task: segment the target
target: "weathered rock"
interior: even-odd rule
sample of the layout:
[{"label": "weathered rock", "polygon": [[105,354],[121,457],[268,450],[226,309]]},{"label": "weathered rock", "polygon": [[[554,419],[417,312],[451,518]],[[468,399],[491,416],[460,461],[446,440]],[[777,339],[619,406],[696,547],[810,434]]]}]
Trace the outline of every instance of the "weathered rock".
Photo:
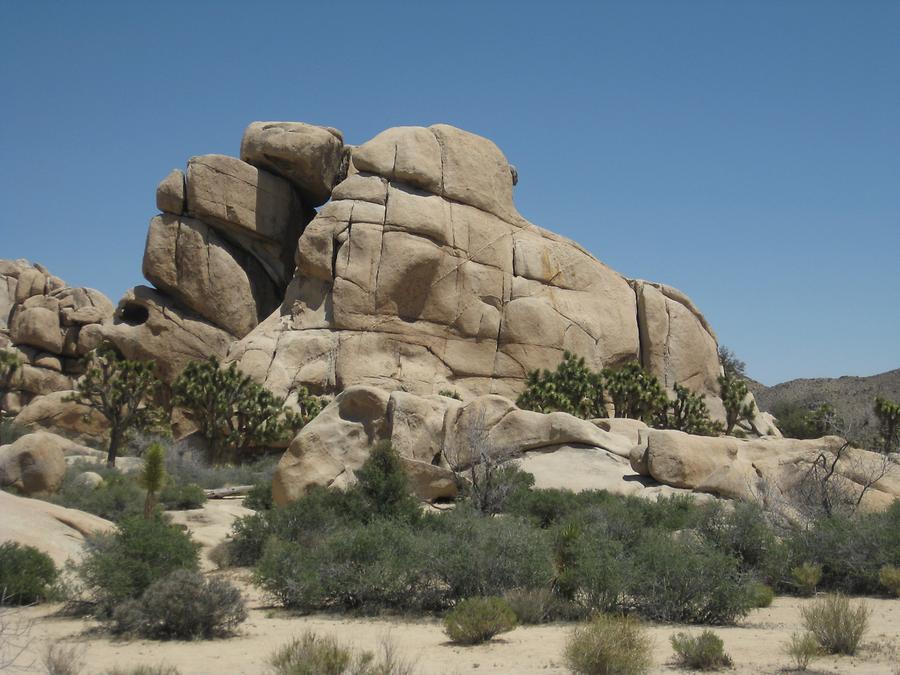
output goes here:
[{"label": "weathered rock", "polygon": [[[228,359],[280,395],[288,396],[300,385],[332,393],[360,384],[424,395],[453,388],[466,399],[491,393],[513,398],[522,390],[528,371],[556,367],[566,349],[584,357],[594,370],[640,359],[670,387],[677,381],[707,395],[714,414],[722,416],[715,397],[719,364],[715,338],[692,302],[672,288],[647,284],[646,294],[661,302],[665,319],[653,313],[655,324],[640,320],[638,289],[572,242],[528,223],[516,212],[512,200],[512,173],[502,153],[488,140],[445,125],[393,128],[352,150],[351,174],[334,188],[331,200],[304,230],[297,247],[297,272],[280,309],[230,349]],[[661,343],[642,344],[642,331]]]},{"label": "weathered rock", "polygon": [[95,472],[90,471],[86,471],[79,474],[73,479],[72,483],[74,487],[85,490],[93,490],[100,486],[103,482],[103,479],[101,475]]},{"label": "weathered rock", "polygon": [[281,291],[268,276],[256,258],[229,243],[203,222],[194,219],[164,214],[153,218],[150,223],[143,261],[143,275],[155,286],[184,306],[238,338],[243,337],[280,304]]},{"label": "weathered rock", "polygon": [[25,308],[15,313],[11,328],[11,337],[14,343],[31,346],[56,354],[62,353],[64,338],[61,328],[58,312],[44,307],[33,306]]},{"label": "weathered rock", "polygon": [[179,308],[166,296],[148,287],[139,286],[127,292],[120,302],[113,324],[103,326],[103,336],[114,344],[127,359],[152,360],[157,364],[157,374],[165,383],[171,383],[190,360],[202,360],[211,356],[223,358],[230,343],[234,340],[233,336],[189,311]]},{"label": "weathered rock", "polygon": [[40,495],[56,493],[65,475],[66,466],[63,446],[70,443],[58,436],[42,432],[35,432],[21,437],[11,444],[0,447],[0,486],[14,489],[25,495]]},{"label": "weathered rock", "polygon": [[612,475],[603,477],[584,477],[588,481],[612,483],[622,480],[623,472],[632,474],[627,461],[630,445],[627,438],[603,430],[591,423],[563,413],[543,414],[518,409],[508,400],[498,396],[483,396],[466,403],[442,396],[418,396],[400,391],[388,392],[374,387],[354,386],[345,390],[297,435],[283,456],[273,478],[273,496],[277,503],[284,504],[299,498],[313,485],[344,487],[355,482],[355,471],[361,467],[375,444],[387,440],[400,454],[417,494],[424,499],[431,500],[454,497],[459,489],[452,470],[463,471],[480,459],[471,453],[474,446],[497,461],[520,457],[524,454],[548,452],[563,447],[587,448],[607,458],[607,466],[616,468]]},{"label": "weathered rock", "polygon": [[3,516],[0,520],[0,542],[10,541],[37,548],[48,554],[60,568],[69,560],[79,561],[82,555],[85,537],[115,530],[114,524],[97,516],[73,509],[65,508],[45,501],[16,496],[0,490],[0,512]]},{"label": "weathered rock", "polygon": [[160,183],[157,188],[156,195],[156,204],[158,209],[162,212],[176,215],[180,215],[184,212],[185,206],[185,177],[183,172],[179,169],[173,169]]},{"label": "weathered rock", "polygon": [[88,407],[67,399],[75,393],[72,391],[58,391],[34,398],[15,416],[14,423],[26,428],[60,432],[82,443],[95,441],[104,437],[108,428],[105,418],[97,412]]},{"label": "weathered rock", "polygon": [[256,257],[274,281],[282,287],[286,286],[293,270],[293,250],[300,233],[310,216],[287,181],[235,158],[219,155],[206,155],[189,159],[187,172],[186,213],[215,227]]},{"label": "weathered rock", "polygon": [[20,368],[18,372],[17,387],[22,391],[37,395],[44,395],[59,391],[72,389],[72,380],[56,370],[24,364]]},{"label": "weathered rock", "polygon": [[307,205],[315,207],[329,200],[333,188],[344,176],[346,159],[342,134],[336,129],[295,122],[254,122],[248,126],[243,135],[240,156],[243,161],[281,176],[291,182]]}]

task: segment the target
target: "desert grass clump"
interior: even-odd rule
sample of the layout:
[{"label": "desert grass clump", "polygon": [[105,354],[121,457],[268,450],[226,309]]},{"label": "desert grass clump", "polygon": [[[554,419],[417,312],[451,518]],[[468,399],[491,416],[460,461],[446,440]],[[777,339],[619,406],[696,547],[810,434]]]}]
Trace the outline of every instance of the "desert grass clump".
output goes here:
[{"label": "desert grass clump", "polygon": [[463,600],[446,615],[444,621],[445,631],[453,642],[470,645],[483,643],[492,639],[495,635],[513,630],[517,624],[516,614],[504,599],[497,597],[477,597]]},{"label": "desert grass clump", "polygon": [[792,634],[790,639],[785,645],[785,652],[791,657],[793,664],[793,669],[799,671],[806,671],[812,659],[821,654],[821,648],[815,636],[812,633],[808,632],[796,632]]},{"label": "desert grass clump", "polygon": [[830,654],[853,655],[855,654],[868,627],[868,623],[871,612],[864,602],[860,601],[854,606],[846,596],[839,594],[833,594],[822,597],[800,610],[805,627],[814,637],[823,650]]},{"label": "desert grass clump", "polygon": [[810,597],[814,595],[817,587],[822,578],[822,566],[806,562],[791,569],[791,576],[799,592],[803,596]]},{"label": "desert grass clump", "polygon": [[698,635],[693,636],[683,632],[676,633],[669,638],[676,656],[676,660],[679,666],[692,670],[710,671],[732,666],[732,659],[724,650],[724,643],[718,635],[709,630],[705,630]]},{"label": "desert grass clump", "polygon": [[206,578],[195,572],[184,570],[176,570],[166,577],[155,582],[146,590],[140,600],[133,600],[121,604],[113,613],[114,632],[132,634],[151,639],[208,639],[229,635],[247,616],[245,604],[239,590],[226,580],[214,577]]},{"label": "desert grass clump", "polygon": [[43,655],[42,662],[48,675],[79,675],[85,667],[83,656],[83,650],[76,645],[66,645],[55,640],[48,645]]},{"label": "desert grass clump", "polygon": [[9,605],[23,605],[35,603],[45,599],[58,575],[58,571],[50,557],[34,547],[21,545],[15,542],[6,542],[0,546],[0,604]]},{"label": "desert grass clump", "polygon": [[551,590],[544,588],[536,588],[532,589],[520,589],[509,591],[503,595],[503,599],[507,602],[521,624],[532,625],[544,623],[554,620],[560,613],[562,602]]},{"label": "desert grass clump", "polygon": [[367,651],[356,652],[340,644],[331,636],[319,636],[310,630],[274,652],[268,660],[270,671],[273,675],[413,675],[414,671],[413,665],[400,658],[389,640],[382,640],[380,656]]},{"label": "desert grass clump", "polygon": [[565,650],[564,656],[567,667],[573,672],[579,675],[643,675],[649,672],[652,665],[652,640],[638,621],[630,617],[622,617],[599,614],[589,623],[576,629],[569,638]]},{"label": "desert grass clump", "polygon": [[175,667],[163,665],[142,665],[129,668],[125,668],[117,667],[107,671],[106,670],[104,675],[180,675],[180,671]]},{"label": "desert grass clump", "polygon": [[890,565],[884,565],[879,572],[879,582],[884,589],[890,594],[896,597],[900,597],[900,568]]},{"label": "desert grass clump", "polygon": [[752,606],[758,608],[765,608],[771,606],[775,596],[774,590],[770,586],[758,582],[751,585],[750,590]]}]

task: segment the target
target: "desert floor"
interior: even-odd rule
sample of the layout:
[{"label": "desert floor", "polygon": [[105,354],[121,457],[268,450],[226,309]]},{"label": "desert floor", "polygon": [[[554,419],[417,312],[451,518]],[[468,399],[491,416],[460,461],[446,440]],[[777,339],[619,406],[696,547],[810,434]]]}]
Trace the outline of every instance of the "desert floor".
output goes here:
[{"label": "desert floor", "polygon": [[[75,645],[84,664],[83,674],[102,673],[113,667],[159,664],[176,666],[182,674],[246,674],[267,672],[267,658],[275,649],[308,630],[332,636],[350,647],[376,651],[384,640],[389,640],[403,658],[415,663],[417,674],[485,673],[567,673],[562,657],[565,643],[575,624],[520,627],[483,646],[461,647],[448,643],[438,619],[352,618],[341,616],[297,616],[273,607],[248,581],[248,570],[230,570],[223,573],[242,587],[248,600],[249,617],[233,638],[210,641],[168,642],[111,639],[95,621],[58,616],[59,606],[45,605],[21,610],[14,619],[30,623],[27,648],[17,663],[23,666],[18,672],[46,672],[40,661],[49,644]],[[780,673],[789,669],[790,659],[784,653],[783,644],[800,625],[800,610],[810,600],[779,596],[769,608],[754,610],[736,627],[715,627],[735,665],[731,673]],[[900,600],[866,598],[872,614],[863,650],[855,657],[822,657],[811,663],[811,671],[834,673],[863,673],[875,675],[900,675]],[[176,518],[190,527],[206,551],[226,534],[234,517],[246,512],[237,502],[211,502],[202,510],[177,514]],[[697,626],[653,625],[648,628],[654,639],[655,673],[677,672],[668,637],[679,630],[700,631]]]}]

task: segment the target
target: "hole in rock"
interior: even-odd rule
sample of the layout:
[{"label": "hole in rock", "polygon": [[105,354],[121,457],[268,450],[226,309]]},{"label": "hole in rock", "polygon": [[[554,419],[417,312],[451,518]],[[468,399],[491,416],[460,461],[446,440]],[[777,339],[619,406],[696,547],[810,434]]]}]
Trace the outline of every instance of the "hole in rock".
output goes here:
[{"label": "hole in rock", "polygon": [[125,323],[132,326],[139,326],[146,322],[149,318],[149,311],[145,306],[135,303],[126,303],[120,310],[120,319]]}]

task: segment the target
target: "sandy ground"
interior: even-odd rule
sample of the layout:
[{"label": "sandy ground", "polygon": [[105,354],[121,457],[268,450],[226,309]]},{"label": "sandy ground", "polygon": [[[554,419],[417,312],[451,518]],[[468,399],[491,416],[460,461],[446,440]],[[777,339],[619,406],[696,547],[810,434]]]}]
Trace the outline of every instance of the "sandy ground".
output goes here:
[{"label": "sandy ground", "polygon": [[[390,640],[403,658],[415,662],[417,674],[496,673],[566,673],[561,654],[574,623],[519,628],[482,646],[461,647],[448,643],[439,621],[432,619],[384,618],[353,618],[326,616],[300,617],[273,607],[248,581],[248,572],[235,570],[224,573],[241,587],[248,599],[249,617],[233,638],[210,641],[184,642],[129,641],[109,638],[95,621],[59,617],[58,606],[48,605],[21,610],[14,619],[31,623],[26,651],[17,662],[21,667],[17,672],[46,673],[40,662],[49,644],[75,645],[85,665],[83,674],[101,673],[113,667],[164,664],[178,667],[182,674],[251,674],[267,672],[266,660],[275,649],[308,630],[333,637],[354,648],[376,651],[383,640]],[[782,645],[800,624],[800,608],[810,600],[780,597],[768,608],[754,611],[737,626],[716,628],[735,664],[732,674],[782,673],[791,665]],[[870,630],[857,657],[822,657],[812,663],[815,672],[900,675],[900,600],[865,599],[872,611]],[[194,533],[208,551],[228,529],[229,520],[245,512],[235,501],[210,502],[203,511],[184,513],[177,518],[198,531]],[[698,631],[702,628],[669,625],[649,626],[654,642],[655,673],[676,673],[668,637],[679,630]]]}]

